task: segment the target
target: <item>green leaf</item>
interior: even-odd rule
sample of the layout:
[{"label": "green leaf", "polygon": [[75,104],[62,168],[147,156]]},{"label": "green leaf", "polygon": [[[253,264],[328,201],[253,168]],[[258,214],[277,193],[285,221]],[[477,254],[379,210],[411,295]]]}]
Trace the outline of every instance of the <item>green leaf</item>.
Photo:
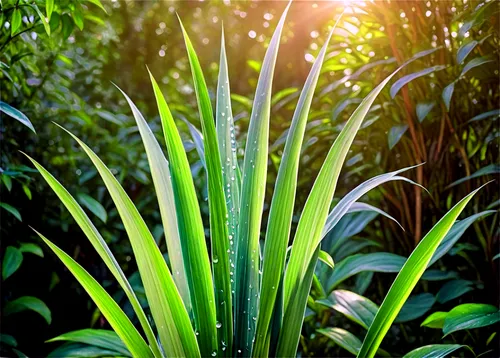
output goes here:
[{"label": "green leaf", "polygon": [[469,303],[471,304],[462,304],[452,309],[446,316],[443,327],[443,332],[445,336],[456,331],[467,329],[474,329],[494,324],[500,321],[500,312],[497,307],[491,305],[485,304]]},{"label": "green leaf", "polygon": [[404,168],[392,172],[379,175],[369,179],[359,185],[344,196],[337,204],[328,215],[322,234],[323,239],[335,226],[340,220],[360,198],[371,190],[384,183],[395,180],[402,180],[415,185],[420,185],[406,178],[398,175],[403,172],[416,167],[416,166]]},{"label": "green leaf", "polygon": [[0,208],[2,208],[4,209],[13,215],[20,221],[22,221],[21,215],[19,211],[17,209],[10,205],[5,203],[0,202]]},{"label": "green leaf", "polygon": [[443,358],[448,356],[455,351],[461,348],[467,346],[456,344],[437,344],[433,345],[429,345],[418,348],[406,354],[405,354],[403,358]]},{"label": "green leaf", "polygon": [[[302,321],[303,313],[291,311],[288,305],[302,307],[301,302],[292,302],[301,298],[295,292],[304,289],[307,283],[304,279],[304,273],[308,271],[306,269],[311,263],[312,255],[320,243],[324,226],[326,222],[330,206],[343,163],[356,134],[375,99],[396,72],[385,79],[368,95],[354,112],[335,141],[329,152],[317,177],[305,205],[297,227],[290,257],[285,275],[285,293],[284,297],[285,309],[285,315],[297,318],[293,324],[283,326],[285,331],[297,332],[296,334],[288,333],[284,336],[289,338],[282,340],[280,336],[280,345],[291,355],[290,347],[297,346],[293,343],[298,343]],[[297,298],[292,301],[292,297]],[[278,348],[278,353],[282,352]]]},{"label": "green leaf", "polygon": [[94,346],[90,346],[85,344],[77,343],[66,343],[49,353],[47,357],[50,358],[71,357],[73,358],[80,357],[84,358],[91,357],[116,357],[123,356],[123,354],[112,350],[107,349]]},{"label": "green leaf", "polygon": [[[150,73],[152,83],[159,110],[171,165],[171,170],[179,229],[183,255],[193,308],[195,316],[195,326],[197,330],[201,334],[198,321],[215,315],[215,308],[207,315],[203,315],[204,310],[208,309],[212,310],[214,299],[213,289],[209,258],[205,242],[205,235],[198,202],[189,164],[182,142],[171,113],[156,81]],[[206,337],[207,341],[211,342],[212,337]],[[212,325],[204,320],[203,324]]]},{"label": "green leaf", "polygon": [[354,202],[349,208],[348,213],[363,212],[373,212],[381,215],[395,222],[404,232],[404,228],[402,226],[396,219],[386,212],[380,209],[369,204],[364,203],[360,202]]},{"label": "green leaf", "polygon": [[71,17],[67,14],[63,14],[62,17],[62,29],[63,37],[65,40],[69,37],[73,30],[74,24],[73,26],[74,23]]},{"label": "green leaf", "polygon": [[458,64],[462,64],[466,57],[471,53],[478,43],[478,41],[474,40],[464,44],[458,49],[456,57],[457,61]]},{"label": "green leaf", "polygon": [[423,121],[436,105],[436,102],[421,102],[423,103],[419,103],[416,105],[416,109],[417,117],[419,122],[423,122]]},{"label": "green leaf", "polygon": [[407,259],[405,257],[390,253],[380,252],[364,254],[358,254],[350,256],[337,263],[328,281],[329,291],[333,290],[336,287],[342,282],[348,278],[361,272],[366,271],[392,273],[399,272]]},{"label": "green leaf", "polygon": [[7,174],[2,174],[1,177],[1,179],[4,184],[9,192],[11,191],[12,187],[12,181],[10,177],[11,176],[5,175]]},{"label": "green leaf", "polygon": [[101,9],[107,14],[107,12],[100,0],[84,0],[91,3],[97,6]]},{"label": "green leaf", "polygon": [[160,350],[153,332],[146,316],[134,292],[120,266],[114,257],[105,241],[82,208],[78,203],[71,195],[49,172],[33,159],[25,154],[31,161],[68,210],[87,237],[102,259],[110,271],[119,283],[127,296],[138,318],[152,348],[155,357],[161,356]]},{"label": "green leaf", "polygon": [[444,321],[448,313],[449,312],[443,312],[439,311],[433,313],[426,318],[421,324],[421,326],[430,327],[428,328],[442,329],[444,324]]},{"label": "green leaf", "polygon": [[435,251],[452,226],[455,221],[467,204],[472,198],[482,187],[469,194],[453,207],[427,234],[419,243],[406,262],[396,278],[382,304],[366,336],[361,349],[358,355],[360,357],[373,357],[385,335],[413,289],[424,272]]},{"label": "green leaf", "polygon": [[393,99],[399,91],[406,85],[412,81],[416,79],[444,69],[448,66],[442,65],[435,65],[437,66],[430,67],[408,75],[402,77],[398,80],[391,86],[390,94]]},{"label": "green leaf", "polygon": [[[228,219],[229,250],[230,248],[229,259],[232,273],[235,274],[236,256],[237,231],[240,209],[240,186],[241,182],[239,172],[239,166],[237,158],[237,144],[235,134],[234,122],[231,105],[228,68],[225,47],[224,31],[222,29],[221,42],[221,48],[217,90],[216,113],[216,128],[218,139],[219,150],[224,182],[224,192],[227,205]],[[231,282],[231,289],[234,290],[235,283],[233,278]]]},{"label": "green leaf", "polygon": [[50,26],[49,22],[45,16],[40,10],[36,4],[31,4],[31,6],[35,11],[38,15],[41,21],[48,36],[50,36],[51,32]]},{"label": "green leaf", "polygon": [[20,246],[19,251],[23,253],[31,253],[38,256],[43,257],[44,257],[44,255],[42,249],[37,245],[33,243],[21,243]]},{"label": "green leaf", "polygon": [[[262,215],[266,185],[268,158],[269,124],[272,93],[272,83],[281,34],[287,13],[291,3],[289,3],[282,15],[271,39],[263,61],[254,98],[246,143],[244,160],[242,173],[241,204],[238,234],[236,272],[238,283],[235,287],[235,339],[237,351],[241,351],[244,356],[248,356],[252,354],[253,343],[256,327],[255,319],[259,311],[258,300],[260,282],[259,271],[260,262],[259,251],[259,243]],[[270,318],[270,306],[266,305],[266,309],[260,312],[261,315],[266,315]],[[279,257],[276,261],[280,261],[283,257]],[[275,284],[275,292],[279,285]],[[268,341],[267,335],[263,337]],[[262,291],[267,295],[266,291]]]},{"label": "green leaf", "polygon": [[4,257],[2,261],[2,278],[4,281],[14,273],[15,273],[20,266],[23,260],[23,256],[21,251],[16,248],[12,246],[8,246],[5,251]]},{"label": "green leaf", "polygon": [[86,344],[111,350],[117,352],[121,355],[130,356],[130,352],[119,337],[114,331],[99,329],[83,329],[62,334],[54,338],[47,340],[47,342],[64,341],[68,341]]},{"label": "green leaf", "polygon": [[78,9],[75,9],[71,14],[74,22],[77,27],[82,31],[84,27],[84,20],[82,12]]},{"label": "green leaf", "polygon": [[432,307],[436,301],[436,297],[429,293],[422,293],[414,296],[410,296],[401,309],[399,313],[394,322],[397,323],[401,323],[410,321],[420,317],[427,313]]},{"label": "green leaf", "polygon": [[318,329],[317,332],[322,334],[330,339],[338,345],[352,354],[357,355],[361,347],[361,340],[355,336],[351,333],[341,328],[336,328],[338,327],[333,328],[329,327],[330,328]]},{"label": "green leaf", "polygon": [[23,184],[22,187],[24,192],[29,200],[33,199],[32,198],[32,194],[31,191],[28,186],[27,186]]},{"label": "green leaf", "polygon": [[189,314],[192,310],[189,289],[182,252],[175,204],[174,191],[171,180],[171,174],[169,168],[169,164],[165,157],[161,148],[154,135],[141,113],[132,101],[122,90],[118,88],[126,99],[132,111],[141,135],[146,151],[162,219],[164,233],[168,251],[168,255],[171,268],[174,273],[174,281]]},{"label": "green leaf", "polygon": [[52,243],[41,234],[35,231],[40,237],[52,250],[60,259],[88,293],[110,325],[122,340],[133,356],[144,357],[153,357],[151,350],[125,314],[111,297],[93,277],[67,254]]},{"label": "green leaf", "polygon": [[8,115],[17,120],[29,128],[36,134],[36,132],[32,124],[28,118],[20,111],[11,106],[4,102],[0,101],[0,111],[3,112]]},{"label": "green leaf", "polygon": [[[292,122],[289,130],[276,181],[275,188],[271,204],[264,248],[260,305],[257,323],[256,338],[254,356],[267,356],[270,337],[270,323],[276,300],[277,292],[274,288],[279,286],[282,279],[285,265],[286,249],[288,244],[293,214],[301,149],[309,112],[316,87],[328,46],[337,23],[331,30],[306,80],[293,115]],[[333,266],[333,259],[326,257],[324,252],[319,252],[320,259],[326,258],[326,263]]]},{"label": "green leaf", "polygon": [[[205,159],[207,172],[210,232],[212,248],[212,263],[215,291],[215,305],[217,309],[217,317],[203,316],[207,326],[199,328],[205,330],[206,341],[200,340],[202,354],[206,355],[211,354],[218,346],[218,341],[226,342],[228,352],[232,351],[233,324],[232,311],[232,295],[231,291],[229,255],[226,254],[229,249],[228,230],[226,222],[228,216],[224,191],[222,173],[222,167],[217,136],[209,93],[199,61],[188,35],[181,23],[181,25],[188,54],[201,121],[204,141]],[[215,332],[216,322],[213,322],[216,318],[221,327]],[[220,351],[223,355],[221,343]],[[211,338],[210,342],[207,338]]]},{"label": "green leaf", "polygon": [[497,119],[500,115],[500,109],[496,109],[491,111],[485,112],[475,116],[468,121],[467,123],[468,123],[485,119],[492,117],[497,117],[494,119]]},{"label": "green leaf", "polygon": [[[117,208],[132,246],[153,318],[159,331],[160,340],[167,355],[182,356],[182,355],[195,356],[199,355],[198,347],[195,341],[196,338],[191,326],[188,314],[173,280],[172,276],[158,247],[146,224],[131,200],[112,173],[92,150],[76,136],[68,132],[78,143],[90,158],[101,176]],[[195,278],[200,282],[203,276],[199,275]]]},{"label": "green leaf", "polygon": [[2,334],[4,333],[0,334],[0,343],[5,344],[12,347],[17,347],[17,343],[16,339],[12,336],[7,334]]},{"label": "green leaf", "polygon": [[52,14],[52,13],[54,9],[54,0],[46,0],[45,4],[47,17],[49,20],[50,22]]},{"label": "green leaf", "polygon": [[329,267],[332,269],[334,268],[334,261],[332,258],[327,252],[320,250],[319,254],[318,259],[324,263]]},{"label": "green leaf", "polygon": [[191,123],[186,119],[181,117],[181,118],[186,124],[187,125],[199,156],[202,163],[206,170],[205,153],[203,140],[203,136],[201,132]]},{"label": "green leaf", "polygon": [[475,58],[474,58],[465,65],[461,72],[460,77],[464,76],[467,72],[477,67],[490,62],[494,62],[492,61],[494,60],[486,56]]},{"label": "green leaf", "polygon": [[96,200],[90,196],[86,194],[82,193],[78,193],[77,197],[81,204],[87,208],[102,221],[106,224],[107,218],[107,213],[103,206]]},{"label": "green leaf", "polygon": [[453,82],[447,86],[443,89],[442,96],[443,101],[445,104],[447,111],[451,110],[450,109],[451,103],[451,99],[454,91],[454,87],[456,82]]},{"label": "green leaf", "polygon": [[487,175],[496,174],[500,173],[500,165],[496,164],[491,164],[481,168],[471,175],[460,179],[448,185],[445,189],[448,189],[464,182],[472,179]]},{"label": "green leaf", "polygon": [[366,329],[370,326],[374,318],[379,307],[373,302],[367,298],[350,291],[344,290],[335,290],[329,295],[328,299],[315,301],[318,303],[335,310]]},{"label": "green leaf", "polygon": [[457,273],[453,271],[445,271],[433,269],[429,269],[427,270],[426,270],[422,277],[423,280],[432,281],[437,281],[455,279],[459,277],[458,273]]},{"label": "green leaf", "polygon": [[492,262],[493,261],[500,258],[500,253],[498,254],[497,254],[492,258]]},{"label": "green leaf", "polygon": [[442,304],[459,297],[468,292],[474,290],[472,286],[473,282],[465,280],[454,280],[446,282],[439,290],[436,297],[438,302]]},{"label": "green leaf", "polygon": [[5,306],[2,313],[6,316],[27,310],[31,310],[39,314],[46,320],[47,324],[51,324],[51,313],[49,309],[44,302],[39,299],[35,297],[28,296],[24,296],[9,302]]},{"label": "green leaf", "polygon": [[396,125],[391,128],[388,135],[388,146],[391,151],[394,147],[400,140],[408,128],[408,125]]},{"label": "green leaf", "polygon": [[[11,19],[11,36],[15,35],[15,34],[21,25],[22,21],[22,18],[20,9],[16,7],[13,11]],[[1,105],[1,101],[0,103]]]}]

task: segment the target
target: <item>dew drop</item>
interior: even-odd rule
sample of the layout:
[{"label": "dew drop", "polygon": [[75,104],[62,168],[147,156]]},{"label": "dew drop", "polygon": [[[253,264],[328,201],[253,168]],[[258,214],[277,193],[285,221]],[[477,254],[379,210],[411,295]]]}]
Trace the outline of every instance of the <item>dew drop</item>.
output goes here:
[{"label": "dew drop", "polygon": [[216,322],[216,328],[221,328],[222,327],[222,323],[218,322]]}]

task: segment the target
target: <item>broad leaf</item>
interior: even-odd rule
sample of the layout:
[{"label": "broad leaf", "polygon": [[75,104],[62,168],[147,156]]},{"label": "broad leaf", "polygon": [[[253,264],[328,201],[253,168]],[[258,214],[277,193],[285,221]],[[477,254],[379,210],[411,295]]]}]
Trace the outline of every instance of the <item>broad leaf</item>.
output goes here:
[{"label": "broad leaf", "polygon": [[466,346],[457,344],[436,344],[434,345],[429,345],[417,348],[406,354],[405,354],[403,358],[443,358],[448,356],[455,351]]},{"label": "broad leaf", "polygon": [[500,312],[497,307],[491,305],[485,304],[469,303],[471,304],[462,304],[452,309],[446,316],[443,327],[443,332],[445,336],[456,331],[467,329],[474,329],[494,324],[500,321]]},{"label": "broad leaf", "polygon": [[117,334],[113,331],[98,329],[83,329],[65,333],[63,334],[48,340],[47,342],[64,341],[68,341],[86,344],[115,351],[125,356],[130,356],[130,353]]},{"label": "broad leaf", "polygon": [[421,326],[430,327],[428,328],[442,329],[444,324],[444,321],[448,313],[449,312],[443,312],[439,311],[433,313],[426,318],[421,324]]},{"label": "broad leaf", "polygon": [[[29,128],[35,133],[37,133],[36,132],[32,124],[26,115],[20,111],[4,102],[0,101],[0,111],[3,112],[13,118],[17,120]],[[19,10],[15,9],[14,13]]]},{"label": "broad leaf", "polygon": [[39,299],[35,297],[29,296],[23,296],[7,303],[2,311],[5,316],[28,310],[34,311],[42,316],[49,325],[51,322],[51,313],[49,309],[44,302]]},{"label": "broad leaf", "polygon": [[12,246],[8,246],[5,251],[5,253],[2,262],[2,278],[4,281],[14,273],[18,270],[23,260],[22,252],[18,249]]}]

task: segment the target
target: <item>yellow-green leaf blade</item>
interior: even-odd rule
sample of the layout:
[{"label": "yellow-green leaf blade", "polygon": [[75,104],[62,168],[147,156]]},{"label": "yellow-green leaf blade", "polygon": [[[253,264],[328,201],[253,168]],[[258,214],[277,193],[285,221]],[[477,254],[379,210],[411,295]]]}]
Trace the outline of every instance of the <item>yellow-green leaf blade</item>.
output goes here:
[{"label": "yellow-green leaf blade", "polygon": [[453,207],[428,233],[421,241],[412,253],[402,268],[390,289],[378,311],[366,335],[358,357],[373,357],[385,335],[418,281],[424,272],[435,251],[467,204],[480,188],[468,195]]},{"label": "yellow-green leaf blade", "polygon": [[[200,344],[204,354],[212,354],[218,345],[217,341],[225,341],[226,347],[223,352],[221,343],[220,354],[230,354],[232,347],[233,325],[229,257],[226,252],[229,248],[226,202],[223,187],[222,168],[212,107],[205,79],[196,53],[187,33],[181,23],[184,38],[188,54],[201,121],[204,143],[205,160],[207,172],[210,231],[212,250],[212,262],[215,292],[215,307],[207,305],[203,319],[199,317],[200,321],[205,321],[203,327],[200,326]],[[217,307],[216,315],[210,316],[214,311]]]},{"label": "yellow-green leaf blade", "polygon": [[112,298],[92,276],[67,254],[51,242],[41,234],[37,232],[40,237],[53,251],[65,265],[80,283],[90,296],[104,316],[118,335],[122,340],[134,357],[154,357],[150,349],[132,324],[129,319]]},{"label": "yellow-green leaf blade", "polygon": [[252,342],[255,332],[255,319],[258,311],[259,271],[260,258],[259,253],[259,240],[267,172],[269,125],[272,83],[282,29],[290,4],[289,4],[283,13],[267,50],[260,73],[252,109],[245,151],[241,195],[241,204],[238,234],[236,276],[238,283],[235,288],[235,331],[236,349],[246,356],[252,354]]},{"label": "yellow-green leaf blade", "polygon": [[129,237],[154,320],[158,329],[160,340],[165,351],[168,356],[191,356],[195,357],[200,355],[195,336],[191,326],[188,314],[165,261],[154,239],[134,204],[111,172],[91,149],[77,137],[68,132],[80,145],[91,159],[102,178],[117,208]]}]

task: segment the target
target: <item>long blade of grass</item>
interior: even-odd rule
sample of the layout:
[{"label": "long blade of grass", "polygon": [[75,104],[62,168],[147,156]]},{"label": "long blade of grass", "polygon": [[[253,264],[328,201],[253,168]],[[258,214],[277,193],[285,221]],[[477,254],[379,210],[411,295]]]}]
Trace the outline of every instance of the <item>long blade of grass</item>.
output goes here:
[{"label": "long blade of grass", "polygon": [[235,288],[235,334],[237,353],[247,356],[251,355],[258,309],[259,281],[259,266],[260,262],[259,251],[259,241],[267,172],[269,125],[272,83],[281,34],[289,7],[290,2],[283,13],[267,49],[260,73],[252,109],[245,151],[241,197],[241,205],[238,235],[236,273],[238,284]]},{"label": "long blade of grass", "polygon": [[[204,141],[205,159],[207,171],[209,214],[212,254],[212,263],[215,292],[216,317],[205,316],[207,332],[212,340],[210,348],[210,354],[218,346],[217,342],[221,342],[219,349],[221,355],[231,354],[232,350],[233,325],[232,310],[232,295],[231,290],[229,257],[227,253],[229,246],[227,221],[228,217],[223,185],[222,168],[212,107],[207,87],[199,61],[188,35],[179,18],[188,54],[201,121]],[[209,350],[208,341],[200,345],[204,347]]]},{"label": "long blade of grass", "polygon": [[[221,159],[228,216],[229,250],[230,271],[234,274],[236,261],[235,256],[237,240],[237,232],[240,208],[240,181],[238,177],[237,145],[235,136],[234,121],[232,113],[229,82],[228,68],[225,49],[224,30],[222,30],[220,60],[217,90],[216,113],[216,128],[218,137],[219,151]],[[231,287],[234,291],[234,278],[231,281]]]},{"label": "long blade of grass", "polygon": [[299,342],[302,324],[307,305],[307,300],[311,288],[314,272],[318,259],[320,249],[319,244],[313,253],[313,257],[309,261],[309,265],[304,273],[302,282],[297,290],[293,292],[288,306],[285,306],[285,312],[283,318],[282,330],[281,330],[278,342],[277,357],[295,357]]},{"label": "long blade of grass", "polygon": [[186,275],[177,220],[174,195],[171,180],[171,176],[168,163],[159,144],[150,128],[141,113],[132,101],[121,89],[117,87],[126,99],[132,111],[141,135],[147,155],[150,169],[158,202],[164,230],[165,239],[167,246],[169,259],[175,284],[181,296],[188,313],[191,311],[191,305],[189,289]]},{"label": "long blade of grass", "polygon": [[162,355],[157,343],[157,341],[145,314],[133,290],[120,266],[113,255],[105,241],[90,219],[79,204],[63,186],[42,166],[37,161],[25,154],[34,165],[68,210],[96,250],[110,271],[116,279],[126,294],[137,316],[155,356],[160,358]]},{"label": "long blade of grass", "polygon": [[91,297],[101,312],[110,324],[113,329],[122,340],[134,357],[153,357],[153,353],[126,315],[112,298],[92,276],[67,254],[56,246],[40,233],[34,230],[39,236],[60,259],[75,277]]},{"label": "long blade of grass", "polygon": [[373,357],[385,335],[418,281],[424,272],[435,251],[467,204],[472,198],[482,187],[480,187],[465,197],[452,208],[427,234],[421,241],[412,253],[402,268],[391,287],[376,315],[366,335],[358,357]]},{"label": "long blade of grass", "polygon": [[299,222],[285,276],[285,308],[288,306],[292,292],[298,289],[304,272],[305,272],[314,251],[322,239],[322,233],[327,217],[329,208],[343,163],[356,134],[370,108],[377,96],[398,70],[396,70],[379,84],[362,102],[353,113],[331,148],[320,171],[305,205]]},{"label": "long blade of grass", "polygon": [[161,343],[167,356],[199,356],[200,353],[187,311],[185,307],[164,259],[146,224],[131,200],[112,173],[92,150],[76,136],[67,131],[79,144],[90,158],[101,176],[117,208],[132,246],[153,318],[157,327]]},{"label": "long blade of grass", "polygon": [[329,34],[316,60],[311,69],[299,98],[288,134],[277,177],[269,215],[264,251],[260,301],[253,355],[257,357],[265,356],[269,353],[265,349],[269,344],[271,331],[270,324],[276,299],[277,292],[276,288],[282,279],[284,270],[286,251],[289,238],[293,213],[300,155],[306,125],[311,104],[325,55],[331,38],[339,19]]},{"label": "long blade of grass", "polygon": [[[216,338],[215,327],[215,299],[211,272],[202,219],[189,164],[180,135],[176,127],[174,120],[159,86],[150,73],[151,79],[159,110],[171,166],[171,170],[181,242],[193,309],[195,326],[199,343],[203,342],[203,350],[212,347],[214,334]],[[208,355],[205,351],[202,355]]]}]

